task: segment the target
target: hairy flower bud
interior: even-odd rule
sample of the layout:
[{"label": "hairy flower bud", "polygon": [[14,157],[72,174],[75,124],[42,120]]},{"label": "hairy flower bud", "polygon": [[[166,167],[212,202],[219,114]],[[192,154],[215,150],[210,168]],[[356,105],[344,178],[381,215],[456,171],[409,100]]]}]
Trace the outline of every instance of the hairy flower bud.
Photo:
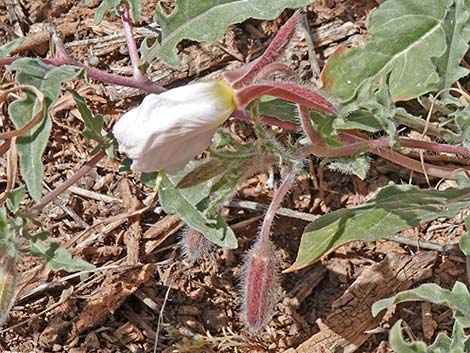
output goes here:
[{"label": "hairy flower bud", "polygon": [[217,127],[225,121],[236,108],[234,101],[232,88],[222,80],[215,80],[187,85],[169,90],[158,95],[152,94],[146,96],[140,105],[123,115],[113,128],[113,133],[118,143],[120,152],[125,153],[132,161],[131,169],[136,171],[149,172],[163,170],[170,173],[179,170],[190,160],[205,150],[209,144]]},{"label": "hairy flower bud", "polygon": [[203,256],[208,255],[213,245],[201,232],[188,228],[183,231],[181,239],[181,246],[182,254],[185,260],[191,264],[192,264],[199,260]]},{"label": "hairy flower bud", "polygon": [[277,284],[277,265],[276,256],[271,241],[260,237],[248,253],[242,274],[242,307],[241,316],[247,330],[253,333],[257,332],[264,327],[271,318]]},{"label": "hairy flower bud", "polygon": [[2,259],[2,263],[0,266],[0,327],[6,322],[9,313],[13,305],[15,296],[16,288],[16,280],[15,257],[6,256]]}]

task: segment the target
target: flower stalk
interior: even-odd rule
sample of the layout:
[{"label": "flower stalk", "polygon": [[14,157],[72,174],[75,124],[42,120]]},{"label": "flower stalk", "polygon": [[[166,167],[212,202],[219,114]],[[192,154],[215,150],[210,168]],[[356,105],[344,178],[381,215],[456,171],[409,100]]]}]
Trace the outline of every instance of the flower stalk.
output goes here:
[{"label": "flower stalk", "polygon": [[242,301],[241,316],[245,326],[248,331],[255,333],[262,329],[267,323],[271,317],[273,307],[275,303],[275,294],[278,282],[277,275],[277,269],[278,265],[273,245],[270,239],[270,233],[276,212],[279,208],[284,197],[290,189],[295,179],[296,174],[294,168],[290,167],[280,186],[275,193],[266,214],[257,240],[246,256],[245,264],[242,271]]}]

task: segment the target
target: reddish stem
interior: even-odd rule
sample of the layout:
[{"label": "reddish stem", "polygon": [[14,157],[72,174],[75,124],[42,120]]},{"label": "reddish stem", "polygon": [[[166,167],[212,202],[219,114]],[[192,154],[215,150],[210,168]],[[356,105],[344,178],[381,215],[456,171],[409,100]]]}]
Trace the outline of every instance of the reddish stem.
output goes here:
[{"label": "reddish stem", "polygon": [[296,12],[281,28],[263,54],[258,59],[236,71],[225,72],[224,77],[230,82],[234,88],[239,88],[252,82],[261,70],[266,66],[274,62],[282,55],[294,34],[300,17],[299,12]]},{"label": "reddish stem", "polygon": [[[147,93],[153,93],[158,94],[167,90],[151,80],[141,81],[134,78],[111,74],[94,68],[88,67],[83,64],[78,62],[69,56],[67,58],[60,57],[48,59],[38,59],[43,63],[59,67],[59,66],[66,65],[75,66],[84,69],[90,78],[104,83],[113,84],[139,89]],[[23,57],[10,57],[0,59],[0,66],[10,65],[10,64]]]},{"label": "reddish stem", "polygon": [[128,49],[131,62],[133,69],[133,75],[134,79],[141,81],[147,81],[148,79],[141,69],[139,64],[140,60],[136,43],[133,33],[132,26],[132,22],[129,15],[129,7],[126,1],[121,7],[123,11],[121,18],[125,35],[126,40],[128,45]]},{"label": "reddish stem", "polygon": [[321,136],[314,128],[310,117],[309,110],[305,107],[301,105],[297,105],[300,117],[301,126],[312,144],[321,148],[324,148],[326,145]]},{"label": "reddish stem", "polygon": [[269,242],[270,232],[273,222],[276,213],[280,207],[283,199],[286,194],[290,189],[294,181],[296,174],[294,167],[290,166],[286,176],[279,187],[275,192],[272,200],[266,213],[262,226],[260,233],[260,242]]},{"label": "reddish stem", "polygon": [[276,97],[327,113],[332,114],[336,112],[336,106],[320,94],[312,91],[295,83],[290,82],[272,81],[259,84],[253,84],[241,89],[234,94],[238,109],[242,109],[255,99],[263,95],[268,95]]}]

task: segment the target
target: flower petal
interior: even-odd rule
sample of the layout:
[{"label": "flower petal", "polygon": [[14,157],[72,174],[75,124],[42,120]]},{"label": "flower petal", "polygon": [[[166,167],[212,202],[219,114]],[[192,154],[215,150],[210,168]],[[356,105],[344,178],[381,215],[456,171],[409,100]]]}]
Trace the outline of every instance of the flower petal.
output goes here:
[{"label": "flower petal", "polygon": [[202,152],[208,146],[216,128],[227,119],[235,108],[232,89],[224,81],[210,81],[185,86],[169,90],[159,95],[152,94],[147,96],[139,106],[126,113],[114,126],[113,132],[119,146],[119,150],[133,160],[132,169],[138,171],[154,171],[162,169],[169,171],[174,171],[183,166],[191,159]]}]

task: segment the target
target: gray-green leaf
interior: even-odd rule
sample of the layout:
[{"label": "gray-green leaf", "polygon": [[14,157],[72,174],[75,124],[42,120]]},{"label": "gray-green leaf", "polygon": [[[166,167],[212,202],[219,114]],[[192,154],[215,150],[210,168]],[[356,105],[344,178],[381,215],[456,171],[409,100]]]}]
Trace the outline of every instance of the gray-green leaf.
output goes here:
[{"label": "gray-green leaf", "polygon": [[353,99],[359,89],[367,89],[372,93],[388,80],[393,101],[408,100],[432,91],[436,91],[449,86],[469,71],[459,66],[461,59],[468,49],[469,31],[468,17],[469,13],[469,5],[461,0],[390,0],[385,2],[368,17],[367,24],[371,39],[364,48],[355,48],[345,52],[339,52],[330,59],[323,76],[326,89],[343,103]]},{"label": "gray-green leaf", "polygon": [[470,294],[466,286],[462,283],[457,281],[451,291],[440,287],[439,285],[431,283],[424,284],[417,288],[401,292],[393,297],[377,301],[372,307],[372,315],[375,316],[381,311],[385,309],[390,305],[395,304],[412,301],[427,301],[436,304],[445,305],[453,310],[455,320],[464,328],[470,327]]},{"label": "gray-green leaf", "polygon": [[170,15],[166,15],[164,10],[159,4],[155,15],[155,19],[162,29],[162,41],[160,50],[158,56],[169,65],[173,67],[177,67],[181,64],[176,52],[176,47],[179,42],[184,39],[188,39],[201,42],[216,42],[228,26],[233,24],[242,22],[249,18],[264,19],[268,20],[276,18],[286,8],[298,8],[308,5],[315,0],[273,0],[269,1],[263,0],[206,0],[202,1],[198,0],[178,0],[175,8]]},{"label": "gray-green leaf", "polygon": [[[41,158],[47,143],[52,125],[49,115],[48,109],[58,98],[62,82],[71,80],[79,74],[80,70],[74,67],[68,66],[55,67],[51,65],[46,65],[38,60],[27,58],[16,60],[8,69],[17,71],[16,78],[17,82],[21,85],[31,85],[36,87],[44,94],[46,107],[44,114],[44,120],[29,131],[17,138],[17,144],[20,161],[20,166],[21,174],[26,184],[31,197],[36,201],[40,201],[42,193],[42,189],[43,167]],[[15,101],[9,105],[8,111],[11,119],[16,128],[22,127],[30,120],[33,115],[39,111],[41,103],[32,93],[26,92],[25,94],[26,98]]]},{"label": "gray-green leaf", "polygon": [[176,186],[182,177],[188,173],[195,164],[190,162],[186,168],[175,176],[164,176],[162,186],[159,192],[159,199],[163,208],[166,213],[175,213],[190,227],[202,233],[210,241],[222,247],[237,248],[237,240],[231,228],[227,225],[222,217],[218,215],[205,215],[205,211],[209,203],[209,189],[206,182],[184,189],[177,189]]},{"label": "gray-green leaf", "polygon": [[84,270],[89,270],[95,268],[95,266],[79,258],[73,258],[69,252],[60,246],[60,243],[54,242],[44,242],[48,237],[48,233],[44,232],[45,233],[40,233],[33,237],[30,242],[31,254],[34,256],[44,257],[54,271],[64,270],[70,272],[74,272]]},{"label": "gray-green leaf", "polygon": [[393,185],[384,188],[378,193],[375,199],[364,205],[347,209],[341,209],[322,216],[307,226],[304,231],[299,248],[296,261],[287,271],[293,271],[304,267],[319,259],[324,254],[348,242],[358,240],[376,240],[396,233],[403,230],[440,217],[453,217],[462,209],[470,206],[470,198],[461,199],[462,195],[470,195],[470,188],[460,189],[449,189],[444,191],[430,190],[419,190],[411,186],[399,186]]}]

